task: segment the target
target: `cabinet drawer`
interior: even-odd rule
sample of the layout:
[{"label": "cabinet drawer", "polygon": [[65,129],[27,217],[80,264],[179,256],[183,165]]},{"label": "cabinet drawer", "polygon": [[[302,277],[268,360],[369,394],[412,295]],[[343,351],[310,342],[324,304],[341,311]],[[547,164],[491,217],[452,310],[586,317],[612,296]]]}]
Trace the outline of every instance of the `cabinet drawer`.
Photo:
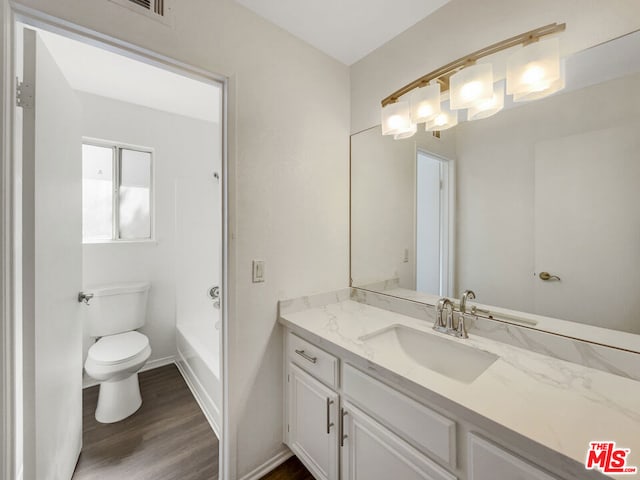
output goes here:
[{"label": "cabinet drawer", "polygon": [[305,340],[289,332],[287,344],[287,354],[290,360],[301,368],[305,370],[324,383],[334,388],[338,387],[338,362],[337,358],[313,345]]},{"label": "cabinet drawer", "polygon": [[432,457],[454,470],[456,464],[456,423],[373,378],[344,363],[343,369],[342,383],[343,393],[372,414],[402,437]]}]

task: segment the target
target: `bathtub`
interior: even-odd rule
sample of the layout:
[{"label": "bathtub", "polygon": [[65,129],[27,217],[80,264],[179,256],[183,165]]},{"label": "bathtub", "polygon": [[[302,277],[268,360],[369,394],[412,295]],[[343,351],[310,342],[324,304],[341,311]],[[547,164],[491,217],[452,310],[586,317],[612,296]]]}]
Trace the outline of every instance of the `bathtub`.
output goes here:
[{"label": "bathtub", "polygon": [[176,336],[178,356],[177,365],[217,436],[220,438],[221,413],[221,400],[222,396],[219,353],[220,349],[220,331],[210,318],[205,321],[178,323]]}]

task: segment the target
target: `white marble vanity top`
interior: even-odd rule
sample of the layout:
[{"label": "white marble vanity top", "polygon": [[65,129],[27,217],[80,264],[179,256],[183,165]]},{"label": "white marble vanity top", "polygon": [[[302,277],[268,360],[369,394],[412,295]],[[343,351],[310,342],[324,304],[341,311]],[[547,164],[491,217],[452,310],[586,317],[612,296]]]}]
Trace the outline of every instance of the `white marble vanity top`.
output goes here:
[{"label": "white marble vanity top", "polygon": [[[471,334],[469,339],[459,339],[433,332],[432,323],[349,300],[340,295],[339,301],[321,306],[308,305],[304,310],[281,308],[280,322],[295,332],[336,345],[338,351],[346,352],[370,362],[389,374],[397,384],[425,394],[431,392],[444,398],[563,455],[583,465],[590,441],[614,440],[618,447],[631,448],[628,465],[640,467],[640,382],[544,355]],[[412,368],[410,363],[380,359],[385,356],[362,341],[361,337],[394,325],[402,325],[433,335],[442,335],[453,342],[459,342],[494,354],[500,357],[472,383],[463,383],[425,368]],[[640,478],[632,475],[622,478]]]}]

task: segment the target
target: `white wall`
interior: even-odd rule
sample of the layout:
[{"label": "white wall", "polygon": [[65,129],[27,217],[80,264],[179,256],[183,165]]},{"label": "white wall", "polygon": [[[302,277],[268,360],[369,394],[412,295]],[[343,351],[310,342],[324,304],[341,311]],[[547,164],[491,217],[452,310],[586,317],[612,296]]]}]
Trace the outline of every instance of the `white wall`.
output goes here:
[{"label": "white wall", "polygon": [[[84,93],[78,93],[83,109],[83,136],[153,148],[155,242],[84,244],[83,249],[83,284],[87,286],[128,281],[147,281],[151,282],[146,325],[140,330],[149,337],[152,350],[151,361],[175,355],[176,298],[175,271],[176,247],[175,216],[175,187],[177,179],[199,172],[200,176],[212,175],[221,158],[220,125]],[[92,342],[85,331],[84,358]]]},{"label": "white wall", "polygon": [[[348,68],[295,38],[230,0],[181,0],[172,2],[175,27],[169,27],[131,12],[107,0],[24,0],[25,5],[208,70],[233,77],[230,111],[230,172],[231,246],[229,295],[230,391],[229,411],[231,424],[228,440],[236,454],[228,467],[240,478],[282,450],[282,350],[281,331],[276,322],[277,299],[346,287],[348,280],[348,148],[350,98]],[[266,260],[266,283],[251,284],[251,258]]]},{"label": "white wall", "polygon": [[380,123],[380,101],[396,90],[435,69],[465,55],[494,43],[529,30],[555,22],[567,22],[567,29],[561,36],[561,47],[563,56],[574,53],[640,28],[640,2],[633,0],[612,0],[604,2],[600,0],[508,0],[453,0],[432,14],[379,48],[351,67],[351,132],[357,132]]}]

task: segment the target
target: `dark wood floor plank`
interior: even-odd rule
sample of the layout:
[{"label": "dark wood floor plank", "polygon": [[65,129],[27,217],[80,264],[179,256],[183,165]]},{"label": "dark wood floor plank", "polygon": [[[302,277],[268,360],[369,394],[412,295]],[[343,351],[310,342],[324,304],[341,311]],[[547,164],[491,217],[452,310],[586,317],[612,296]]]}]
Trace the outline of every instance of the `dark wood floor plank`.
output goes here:
[{"label": "dark wood floor plank", "polygon": [[143,405],[133,416],[113,424],[100,424],[95,420],[94,415],[98,397],[98,387],[86,388],[83,393],[83,449],[72,480],[216,480],[218,475],[218,441],[175,365],[170,365],[139,374]]},{"label": "dark wood floor plank", "polygon": [[262,478],[261,480],[314,480],[314,478],[299,460],[294,456],[274,470]]}]

